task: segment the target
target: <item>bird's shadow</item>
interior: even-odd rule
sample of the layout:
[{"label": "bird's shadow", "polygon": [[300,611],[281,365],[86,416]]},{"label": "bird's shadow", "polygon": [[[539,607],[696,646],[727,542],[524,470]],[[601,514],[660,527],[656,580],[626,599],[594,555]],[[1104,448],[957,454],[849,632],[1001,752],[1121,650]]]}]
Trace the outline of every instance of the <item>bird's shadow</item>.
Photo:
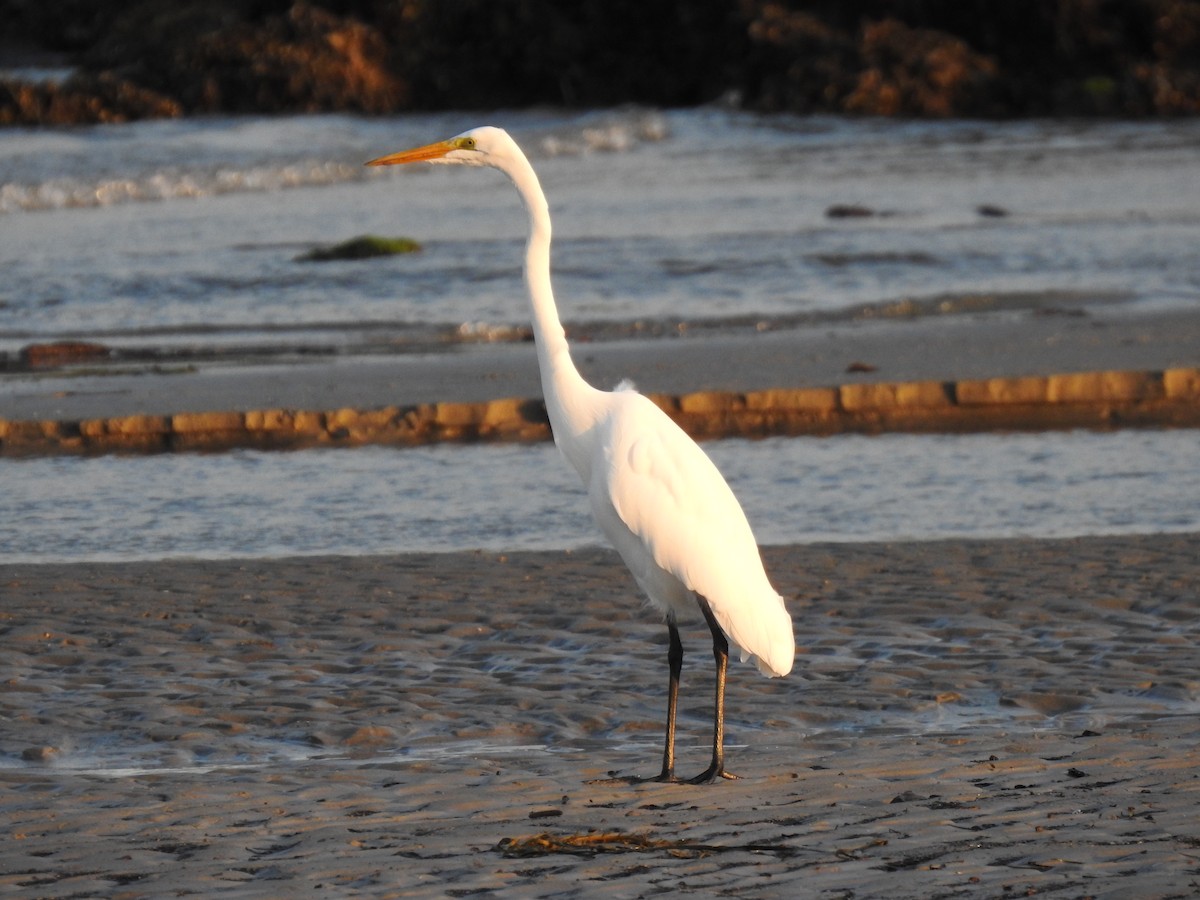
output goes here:
[{"label": "bird's shadow", "polygon": [[658,780],[654,777],[646,777],[630,775],[624,776],[611,775],[607,778],[589,779],[583,783],[596,786],[629,786],[649,783],[653,783]]},{"label": "bird's shadow", "polygon": [[665,780],[657,776],[615,775],[610,773],[610,777],[586,780],[585,784],[597,786],[631,786],[653,784],[668,786],[693,786],[719,782],[723,780],[740,780],[739,776],[728,774],[720,778],[699,781],[685,778],[677,778]]}]

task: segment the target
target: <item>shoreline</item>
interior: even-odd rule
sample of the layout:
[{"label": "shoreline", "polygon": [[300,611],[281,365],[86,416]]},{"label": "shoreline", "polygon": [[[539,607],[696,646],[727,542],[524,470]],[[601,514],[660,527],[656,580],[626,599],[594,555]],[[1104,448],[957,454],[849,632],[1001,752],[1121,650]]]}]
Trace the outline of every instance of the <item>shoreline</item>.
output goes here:
[{"label": "shoreline", "polygon": [[[765,547],[766,566],[794,616],[799,654],[792,676],[768,680],[735,663],[728,682],[730,761],[741,780],[699,787],[628,782],[657,767],[665,689],[665,630],[643,609],[613,552],[604,550],[5,567],[5,594],[23,600],[5,612],[1,660],[11,723],[0,739],[8,839],[0,851],[0,887],[50,898],[122,891],[125,895],[360,892],[382,897],[497,892],[535,896],[736,890],[743,896],[852,891],[862,897],[994,896],[1054,891],[1101,897],[1185,895],[1195,889],[1200,853],[1194,810],[1200,796],[1194,601],[1200,586],[1195,534]],[[712,672],[701,624],[686,626],[679,746],[682,771],[704,765]]]},{"label": "shoreline", "polygon": [[[606,387],[628,376],[694,436],[705,437],[895,431],[953,431],[1200,426],[1200,311],[1147,312],[1096,309],[1084,315],[990,315],[828,325],[753,334],[575,344],[580,371],[593,383]],[[549,437],[531,344],[473,345],[442,354],[342,358],[304,364],[221,366],[165,374],[153,371],[108,374],[30,373],[0,378],[0,455],[221,450],[243,447],[271,449],[387,443],[401,446],[439,441],[544,440]]]}]

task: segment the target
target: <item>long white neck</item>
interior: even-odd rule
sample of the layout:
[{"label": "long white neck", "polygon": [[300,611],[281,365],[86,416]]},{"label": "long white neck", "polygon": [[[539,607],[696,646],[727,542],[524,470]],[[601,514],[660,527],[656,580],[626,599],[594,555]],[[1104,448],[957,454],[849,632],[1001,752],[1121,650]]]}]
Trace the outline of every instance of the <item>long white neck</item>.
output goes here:
[{"label": "long white neck", "polygon": [[541,376],[541,388],[555,441],[585,482],[589,479],[591,462],[586,437],[598,418],[607,395],[586,382],[572,360],[550,282],[550,212],[536,174],[522,153],[518,152],[503,169],[517,189],[529,215],[529,234],[524,271],[533,313],[533,333]]},{"label": "long white neck", "polygon": [[582,439],[595,423],[607,395],[588,384],[575,367],[557,311],[550,278],[551,222],[547,202],[535,172],[521,153],[504,168],[520,194],[529,216],[530,229],[525,258],[525,277],[531,304],[534,335],[544,396],[556,443],[583,478],[587,481],[590,459]]}]

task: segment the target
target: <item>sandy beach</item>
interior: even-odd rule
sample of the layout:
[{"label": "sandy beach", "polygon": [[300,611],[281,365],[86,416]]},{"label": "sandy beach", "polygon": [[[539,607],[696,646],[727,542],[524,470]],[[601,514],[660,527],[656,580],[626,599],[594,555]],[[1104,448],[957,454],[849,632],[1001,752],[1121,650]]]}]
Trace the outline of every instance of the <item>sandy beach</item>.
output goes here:
[{"label": "sandy beach", "polygon": [[[641,607],[617,558],[607,551],[32,566],[10,566],[0,575],[3,697],[0,894],[25,897],[304,896],[647,896],[672,890],[703,895],[905,897],[962,896],[1183,897],[1200,890],[1200,679],[1195,602],[1200,590],[1195,533],[1168,536],[776,547],[765,550],[767,566],[794,615],[799,655],[791,677],[767,681],[742,664],[732,667],[729,697],[729,763],[741,780],[699,787],[634,782],[657,770],[665,697],[665,629]],[[702,624],[687,628],[680,740],[681,771],[704,767],[712,664]]]}]

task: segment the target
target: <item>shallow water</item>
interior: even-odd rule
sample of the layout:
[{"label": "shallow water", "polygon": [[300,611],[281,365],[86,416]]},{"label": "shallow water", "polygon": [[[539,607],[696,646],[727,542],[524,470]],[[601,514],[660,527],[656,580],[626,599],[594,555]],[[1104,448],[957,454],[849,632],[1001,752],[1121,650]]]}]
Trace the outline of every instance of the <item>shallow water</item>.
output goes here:
[{"label": "shallow water", "polygon": [[[879,315],[941,315],[982,309],[1192,305],[1200,293],[1200,122],[921,123],[759,116],[713,109],[665,112],[632,109],[600,113],[514,113],[494,117],[527,147],[550,198],[556,224],[555,276],[565,319],[607,334],[629,333],[645,320],[788,322]],[[525,226],[518,199],[498,174],[419,166],[381,172],[362,168],[364,158],[478,125],[473,116],[436,115],[381,120],[336,116],[192,120],[113,127],[0,131],[0,351],[12,352],[32,340],[86,337],[124,348],[320,348],[348,354],[383,353],[449,340],[511,339],[528,318],[518,267]],[[551,447],[477,447],[0,462],[0,560],[130,559],[384,552],[424,549],[575,546],[597,540],[578,487]],[[1200,492],[1190,459],[1193,435],[1148,432],[1096,435],[847,438],[708,445],[742,497],[761,542],[1173,530],[1195,527]],[[413,235],[427,246],[419,255],[363,263],[302,264],[294,256],[308,247],[365,232]],[[830,219],[825,211],[837,204],[860,204],[874,214]]]},{"label": "shallow water", "polygon": [[[4,460],[5,490],[0,499],[0,562],[256,557],[489,549],[504,550],[569,548],[603,543],[575,477],[550,443],[528,446],[441,446],[399,450],[379,447],[275,453]],[[761,544],[783,544],[822,541],[923,540],[949,537],[1064,536],[1200,530],[1200,468],[1195,465],[1196,434],[1189,431],[1122,431],[1000,435],[839,437],[717,441],[704,444],[740,498]]]},{"label": "shallow water", "polygon": [[[590,114],[518,113],[495,116],[527,147],[550,199],[556,225],[555,276],[565,319],[577,323],[679,318],[687,321],[858,314],[859,309],[916,300],[928,313],[1014,302],[1039,307],[1119,301],[1166,306],[1195,303],[1200,292],[1200,123],[916,123],[758,116],[710,109],[672,112],[634,110]],[[440,115],[367,120],[341,116],[151,122],[117,127],[0,131],[0,271],[0,350],[12,352],[32,340],[93,337],[117,346],[319,346],[351,351],[366,344],[404,346],[433,324],[499,336],[528,319],[518,270],[525,223],[512,188],[497,173],[421,167],[379,171],[360,166],[368,157],[479,125],[474,116]],[[363,263],[305,264],[294,261],[304,249],[368,232],[411,236],[426,244],[422,254]],[[861,205],[874,215],[830,219],[825,212],[835,205]]]}]

